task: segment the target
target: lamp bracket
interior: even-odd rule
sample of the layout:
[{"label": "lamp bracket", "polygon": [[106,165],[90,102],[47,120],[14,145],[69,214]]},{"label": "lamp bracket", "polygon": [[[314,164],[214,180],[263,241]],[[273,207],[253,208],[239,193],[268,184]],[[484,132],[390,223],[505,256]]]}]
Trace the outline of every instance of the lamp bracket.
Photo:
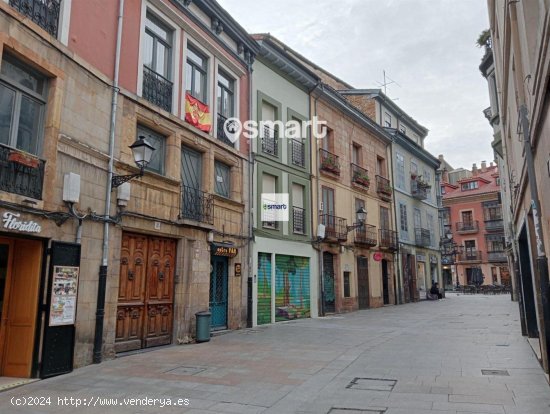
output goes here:
[{"label": "lamp bracket", "polygon": [[143,169],[138,173],[126,175],[114,175],[112,176],[111,187],[113,189],[118,187],[126,182],[127,182],[135,178],[143,176]]},{"label": "lamp bracket", "polygon": [[360,223],[355,223],[352,225],[346,226],[347,232],[348,233],[354,230],[355,229],[363,227],[365,223],[359,222]]}]

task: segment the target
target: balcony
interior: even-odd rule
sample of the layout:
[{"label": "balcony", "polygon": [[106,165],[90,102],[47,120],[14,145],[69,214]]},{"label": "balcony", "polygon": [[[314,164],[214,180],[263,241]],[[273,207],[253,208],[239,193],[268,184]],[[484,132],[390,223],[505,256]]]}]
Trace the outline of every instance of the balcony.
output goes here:
[{"label": "balcony", "polygon": [[462,234],[477,233],[479,230],[479,224],[477,220],[473,221],[463,222],[457,222],[456,225],[456,230],[458,234]]},{"label": "balcony", "polygon": [[338,176],[340,175],[340,168],[339,157],[324,149],[319,150],[320,163],[320,167],[321,171],[328,172]]},{"label": "balcony", "polygon": [[368,170],[357,165],[352,163],[351,165],[352,183],[353,183],[362,187],[365,189],[368,189],[370,185],[370,178],[368,174]]},{"label": "balcony", "polygon": [[373,247],[377,245],[377,241],[376,226],[366,224],[362,226],[355,229],[354,240],[355,244],[367,247]]},{"label": "balcony", "polygon": [[421,176],[416,176],[413,178],[411,178],[411,193],[412,197],[418,200],[426,200],[428,197],[428,192],[431,187],[427,182],[422,181]]},{"label": "balcony", "polygon": [[465,251],[458,253],[457,257],[457,261],[460,262],[480,262],[482,259],[482,252],[477,250],[473,250],[465,249]]},{"label": "balcony", "polygon": [[392,230],[384,229],[379,229],[379,247],[382,249],[386,249],[392,251],[398,251],[398,241],[397,232]]},{"label": "balcony", "polygon": [[304,168],[305,166],[305,143],[299,140],[293,139],[290,141],[291,149],[291,161],[293,165],[298,166]]},{"label": "balcony", "polygon": [[173,83],[159,74],[155,72],[146,66],[143,66],[143,87],[142,94],[143,98],[169,112],[172,110],[172,95]]},{"label": "balcony", "polygon": [[5,192],[17,194],[39,200],[41,200],[43,187],[45,166],[45,161],[24,152],[0,144],[0,190]]},{"label": "balcony", "polygon": [[182,207],[181,218],[193,220],[203,223],[213,224],[213,220],[214,200],[213,195],[191,187],[182,186]]},{"label": "balcony", "polygon": [[292,207],[293,227],[293,233],[296,234],[301,234],[301,235],[305,234],[305,209],[298,207],[294,206]]},{"label": "balcony", "polygon": [[9,5],[27,17],[32,21],[48,32],[52,37],[57,37],[60,11],[60,0],[9,0]]},{"label": "balcony", "polygon": [[429,247],[431,244],[431,234],[429,230],[428,229],[420,228],[415,228],[415,241],[417,246],[425,247]]},{"label": "balcony", "polygon": [[347,241],[347,219],[328,214],[320,214],[320,223],[325,226],[325,239],[335,241]]},{"label": "balcony", "polygon": [[387,200],[391,200],[393,190],[389,180],[386,178],[379,175],[376,175],[376,189],[379,196],[383,199]]},{"label": "balcony", "polygon": [[276,134],[276,129],[272,128],[267,125],[263,125],[262,135],[261,140],[261,151],[266,154],[276,157],[278,157],[278,140]]},{"label": "balcony", "polygon": [[488,251],[487,254],[487,260],[490,262],[507,262],[507,256],[505,252],[506,251]]},{"label": "balcony", "polygon": [[226,144],[233,147],[234,143],[228,138],[226,131],[224,127],[227,119],[226,117],[218,113],[217,116],[217,139]]}]

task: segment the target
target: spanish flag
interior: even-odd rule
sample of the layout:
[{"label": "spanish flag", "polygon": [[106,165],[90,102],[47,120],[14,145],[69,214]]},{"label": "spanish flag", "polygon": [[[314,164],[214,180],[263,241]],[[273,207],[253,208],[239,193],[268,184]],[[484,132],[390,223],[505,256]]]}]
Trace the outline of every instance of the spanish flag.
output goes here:
[{"label": "spanish flag", "polygon": [[190,95],[189,93],[186,93],[185,112],[185,121],[205,132],[210,132],[211,126],[211,119],[209,109],[209,107]]}]

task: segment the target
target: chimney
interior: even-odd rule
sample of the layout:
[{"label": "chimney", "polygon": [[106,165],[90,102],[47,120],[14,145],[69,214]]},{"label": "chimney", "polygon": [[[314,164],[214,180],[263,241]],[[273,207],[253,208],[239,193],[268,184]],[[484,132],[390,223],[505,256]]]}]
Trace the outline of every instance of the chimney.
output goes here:
[{"label": "chimney", "polygon": [[481,164],[481,172],[483,172],[483,173],[487,171],[487,165],[486,161],[482,161]]},{"label": "chimney", "polygon": [[476,163],[473,163],[472,170],[472,174],[473,176],[477,176],[478,172],[477,166]]},{"label": "chimney", "polygon": [[447,169],[445,168],[442,173],[442,182],[447,183],[449,183],[449,173]]}]

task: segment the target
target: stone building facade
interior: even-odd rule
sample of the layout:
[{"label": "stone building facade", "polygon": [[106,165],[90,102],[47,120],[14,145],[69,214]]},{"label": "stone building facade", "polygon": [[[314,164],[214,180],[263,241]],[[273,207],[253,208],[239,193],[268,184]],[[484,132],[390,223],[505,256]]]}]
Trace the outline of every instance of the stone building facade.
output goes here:
[{"label": "stone building facade", "polygon": [[[210,2],[153,1],[129,2],[119,9],[121,2],[105,1],[95,2],[61,2],[61,9],[42,9],[51,19],[34,21],[16,7],[0,1],[1,98],[11,117],[4,118],[0,140],[3,156],[0,206],[5,219],[0,238],[4,311],[9,324],[0,334],[3,341],[1,375],[26,377],[55,375],[123,351],[192,340],[196,311],[212,310],[212,328],[238,329],[247,325],[248,219],[248,142],[240,137],[231,140],[221,127],[227,117],[249,119],[249,72],[258,46],[222,8]],[[109,192],[112,201],[105,210],[111,176],[140,175],[130,147],[142,135],[156,148],[143,175]],[[27,328],[18,331],[14,320],[24,316]],[[23,315],[14,313],[23,306],[28,312]],[[21,247],[30,254],[22,259]]]}]

